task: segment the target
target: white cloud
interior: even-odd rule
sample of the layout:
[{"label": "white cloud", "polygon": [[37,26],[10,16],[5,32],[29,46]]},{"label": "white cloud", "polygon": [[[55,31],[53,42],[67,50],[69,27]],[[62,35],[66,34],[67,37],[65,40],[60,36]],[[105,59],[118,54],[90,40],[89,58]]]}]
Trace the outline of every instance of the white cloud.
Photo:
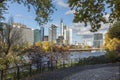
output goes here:
[{"label": "white cloud", "polygon": [[101,28],[97,31],[101,33],[106,33],[108,31],[110,24],[111,23],[107,23],[105,24],[101,23]]},{"label": "white cloud", "polygon": [[65,14],[65,15],[74,14],[75,12],[75,10],[68,10]]},{"label": "white cloud", "polygon": [[77,35],[84,35],[92,33],[89,31],[90,27],[89,24],[86,28],[84,25],[84,23],[74,23],[72,27],[73,31],[77,33]]},{"label": "white cloud", "polygon": [[[73,31],[77,33],[78,35],[82,35],[93,34],[93,33],[89,31],[91,28],[90,24],[88,24],[86,28],[84,25],[86,24],[82,23],[73,23],[72,26]],[[105,23],[107,24],[101,23],[101,28],[96,32],[99,33],[104,33],[108,31],[110,24],[111,23]],[[108,21],[109,14],[105,15],[104,16]]]},{"label": "white cloud", "polygon": [[54,0],[54,4],[55,3],[59,6],[61,7],[68,8],[68,4],[66,3],[62,0]]},{"label": "white cloud", "polygon": [[109,25],[109,23],[105,24],[101,23],[101,27],[98,31],[93,33],[94,32],[90,32],[91,26],[90,27],[89,23],[87,27],[84,26],[84,23],[74,23],[72,26],[73,31],[76,32],[77,35],[80,36],[84,36],[82,37],[88,39],[92,38],[94,33],[101,33],[105,34],[109,28],[110,23]]}]

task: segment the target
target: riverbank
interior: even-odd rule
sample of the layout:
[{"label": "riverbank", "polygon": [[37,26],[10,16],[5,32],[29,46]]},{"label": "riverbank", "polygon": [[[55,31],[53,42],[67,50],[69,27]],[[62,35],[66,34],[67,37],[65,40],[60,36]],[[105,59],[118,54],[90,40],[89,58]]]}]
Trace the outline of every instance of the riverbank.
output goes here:
[{"label": "riverbank", "polygon": [[[97,73],[104,74],[103,76],[107,76],[106,75],[109,77],[111,77],[111,75],[109,75],[108,76],[105,71],[105,73],[103,72],[105,69],[110,71],[114,71],[116,75],[118,72],[119,74],[118,70],[119,72],[118,68],[118,66],[119,68],[118,63],[113,63],[115,64],[99,64],[93,65],[79,66],[75,66],[67,68],[61,69],[56,70],[42,73],[43,74],[38,74],[31,77],[30,76],[29,80],[31,79],[32,80],[75,80],[75,79],[73,79],[73,77],[75,77],[79,79],[76,79],[76,80],[80,80],[78,75],[77,77],[76,75],[79,74],[81,74],[82,71],[82,75],[81,76],[84,75],[84,77],[90,77],[90,75],[85,74],[88,72],[92,73],[92,70],[94,70],[93,74],[97,74],[95,75],[99,74]],[[104,79],[90,79],[93,80],[106,80]],[[89,79],[80,79],[82,80],[87,80]],[[26,79],[23,80],[28,80],[28,79]],[[70,77],[71,75],[72,77]]]}]

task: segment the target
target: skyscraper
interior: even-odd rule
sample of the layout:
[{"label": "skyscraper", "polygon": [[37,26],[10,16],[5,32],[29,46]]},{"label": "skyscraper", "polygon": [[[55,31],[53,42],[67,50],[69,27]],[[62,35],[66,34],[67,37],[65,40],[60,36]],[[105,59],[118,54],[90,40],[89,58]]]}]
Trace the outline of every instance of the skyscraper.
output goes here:
[{"label": "skyscraper", "polygon": [[69,28],[69,45],[73,44],[72,43],[72,30],[73,29]]},{"label": "skyscraper", "polygon": [[63,20],[61,18],[60,25],[60,36],[63,36],[64,31],[64,27]]},{"label": "skyscraper", "polygon": [[13,27],[15,27],[22,31],[21,33],[22,35],[22,41],[20,42],[26,42],[32,44],[34,43],[34,30],[30,29],[32,28],[27,28],[27,26],[22,24],[16,23],[15,24],[14,22]]},{"label": "skyscraper", "polygon": [[55,43],[56,43],[57,31],[57,26],[56,26],[52,24],[50,28],[49,29],[49,41]]},{"label": "skyscraper", "polygon": [[65,43],[63,44],[70,45],[72,44],[72,29],[68,27],[66,27],[65,31],[64,29],[65,32],[64,37]]},{"label": "skyscraper", "polygon": [[34,32],[34,43],[38,42],[39,40],[40,42],[40,30],[39,29],[35,29]]},{"label": "skyscraper", "polygon": [[93,47],[98,48],[102,48],[103,44],[103,34],[101,33],[96,33],[94,34]]},{"label": "skyscraper", "polygon": [[[58,40],[58,44],[61,44],[59,45],[63,44],[68,45],[72,44],[72,28],[71,30],[68,26],[64,25],[63,20],[61,18],[60,25],[60,36],[58,37],[59,39]],[[62,40],[62,41],[61,42],[61,40]]]},{"label": "skyscraper", "polygon": [[40,41],[44,41],[44,27],[41,27],[40,30]]}]

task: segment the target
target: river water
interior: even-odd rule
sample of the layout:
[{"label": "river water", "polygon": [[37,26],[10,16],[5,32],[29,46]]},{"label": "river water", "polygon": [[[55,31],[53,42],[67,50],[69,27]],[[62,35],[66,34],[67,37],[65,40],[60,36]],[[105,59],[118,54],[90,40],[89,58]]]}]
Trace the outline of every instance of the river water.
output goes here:
[{"label": "river water", "polygon": [[79,58],[79,59],[83,58],[87,58],[91,56],[98,56],[105,55],[105,52],[103,51],[96,51],[94,52],[70,52],[69,58],[72,59]]}]

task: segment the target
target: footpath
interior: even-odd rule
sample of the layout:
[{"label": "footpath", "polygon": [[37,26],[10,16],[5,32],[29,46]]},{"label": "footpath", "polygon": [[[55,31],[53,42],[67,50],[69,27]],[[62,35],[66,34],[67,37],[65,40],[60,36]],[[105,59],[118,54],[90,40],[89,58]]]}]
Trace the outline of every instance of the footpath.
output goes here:
[{"label": "footpath", "polygon": [[80,66],[76,66],[63,69],[53,70],[55,71],[43,72],[45,73],[35,75],[30,78],[24,80],[120,80],[120,72],[119,67],[120,67],[118,63],[114,63],[116,64],[102,64],[92,65]]}]

